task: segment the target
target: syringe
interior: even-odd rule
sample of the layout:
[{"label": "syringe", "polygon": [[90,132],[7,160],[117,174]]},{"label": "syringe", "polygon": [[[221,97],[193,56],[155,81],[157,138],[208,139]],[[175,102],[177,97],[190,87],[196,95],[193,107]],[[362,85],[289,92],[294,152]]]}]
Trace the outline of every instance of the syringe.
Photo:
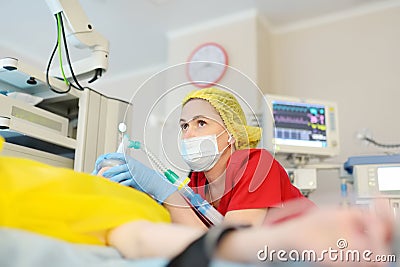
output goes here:
[{"label": "syringe", "polygon": [[222,223],[223,217],[210,203],[203,199],[200,195],[195,193],[187,184],[189,183],[190,179],[187,177],[182,179],[174,172],[170,169],[166,168],[164,164],[150,151],[139,141],[134,141],[130,140],[128,146],[129,148],[140,149],[143,151],[156,166],[160,172],[162,172],[169,181],[173,184],[177,186],[179,191],[201,215],[213,225],[217,225]]}]

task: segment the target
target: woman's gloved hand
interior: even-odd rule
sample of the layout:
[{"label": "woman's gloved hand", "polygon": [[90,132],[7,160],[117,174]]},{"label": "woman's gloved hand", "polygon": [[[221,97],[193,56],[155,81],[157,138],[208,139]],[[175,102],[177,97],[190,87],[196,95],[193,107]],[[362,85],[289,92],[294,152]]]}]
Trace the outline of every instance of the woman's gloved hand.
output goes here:
[{"label": "woman's gloved hand", "polygon": [[169,182],[164,176],[164,175],[154,170],[149,168],[140,162],[129,156],[122,153],[111,153],[100,156],[96,162],[95,169],[92,174],[97,174],[97,167],[100,162],[105,159],[109,159],[122,160],[125,164],[113,167],[105,171],[102,176],[111,180],[127,186],[130,186],[153,196],[158,202],[163,203],[168,196],[177,191],[177,187]]}]

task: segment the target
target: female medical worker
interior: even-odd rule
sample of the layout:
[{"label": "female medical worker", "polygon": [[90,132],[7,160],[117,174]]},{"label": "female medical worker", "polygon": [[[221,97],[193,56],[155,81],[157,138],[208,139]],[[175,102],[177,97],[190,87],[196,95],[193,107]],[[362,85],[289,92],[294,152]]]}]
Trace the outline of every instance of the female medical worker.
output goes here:
[{"label": "female medical worker", "polygon": [[[190,92],[183,100],[180,123],[182,138],[180,149],[183,158],[192,171],[189,186],[215,207],[224,217],[225,222],[255,225],[261,225],[267,221],[271,222],[286,219],[297,214],[286,214],[283,210],[285,203],[294,200],[300,200],[302,212],[306,208],[315,206],[312,202],[305,198],[298,189],[291,184],[286,172],[267,150],[256,148],[261,136],[261,128],[248,126],[244,113],[237,100],[231,93],[215,88],[207,88]],[[134,187],[150,194],[167,207],[171,214],[172,221],[178,216],[185,216],[190,210],[183,211],[176,206],[180,201],[175,186],[171,186],[160,174],[146,167],[132,158],[126,157],[126,164],[114,167],[104,172],[103,176],[120,183]],[[112,153],[101,156],[98,162],[104,158],[125,159],[124,154]],[[194,222],[189,224],[198,224],[198,220]],[[279,215],[280,212],[286,216]]]}]

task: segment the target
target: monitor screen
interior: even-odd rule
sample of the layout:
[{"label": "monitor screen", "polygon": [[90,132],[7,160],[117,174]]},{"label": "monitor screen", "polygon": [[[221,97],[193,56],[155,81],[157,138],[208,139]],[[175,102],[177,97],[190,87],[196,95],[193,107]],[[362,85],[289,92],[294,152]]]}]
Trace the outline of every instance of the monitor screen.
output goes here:
[{"label": "monitor screen", "polygon": [[379,190],[382,191],[396,191],[400,190],[400,166],[396,166],[388,167],[390,166],[387,166],[383,167],[378,167],[377,169],[378,181]]},{"label": "monitor screen", "polygon": [[268,110],[271,114],[266,118],[263,126],[265,134],[264,137],[270,147],[276,153],[284,153],[301,154],[325,156],[333,156],[338,154],[339,150],[339,145],[337,123],[337,111],[336,104],[324,101],[306,100],[274,95],[266,95],[266,99],[269,106]]}]

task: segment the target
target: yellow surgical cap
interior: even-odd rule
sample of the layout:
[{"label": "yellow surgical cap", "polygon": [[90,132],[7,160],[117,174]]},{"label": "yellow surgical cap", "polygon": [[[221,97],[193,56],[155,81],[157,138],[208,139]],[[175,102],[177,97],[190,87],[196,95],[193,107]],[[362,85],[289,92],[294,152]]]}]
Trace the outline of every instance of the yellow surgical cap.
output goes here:
[{"label": "yellow surgical cap", "polygon": [[182,105],[185,105],[190,99],[202,99],[208,101],[217,111],[220,115],[226,127],[236,140],[236,148],[239,149],[255,148],[260,140],[262,129],[259,127],[248,126],[245,115],[237,99],[229,92],[218,89],[214,87],[191,91],[182,101]]}]

